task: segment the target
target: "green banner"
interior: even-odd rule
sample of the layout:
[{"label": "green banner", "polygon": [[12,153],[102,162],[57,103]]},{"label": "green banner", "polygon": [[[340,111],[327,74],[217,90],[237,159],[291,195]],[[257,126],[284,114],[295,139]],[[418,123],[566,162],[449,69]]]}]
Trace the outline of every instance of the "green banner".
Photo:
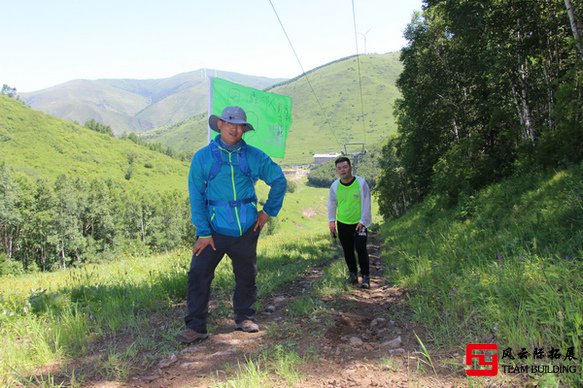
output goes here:
[{"label": "green banner", "polygon": [[[243,136],[244,141],[260,149],[270,156],[277,158],[284,158],[285,153],[286,141],[291,123],[292,100],[290,97],[267,92],[233,83],[216,77],[211,79],[211,99],[210,113],[220,117],[223,110],[226,106],[240,106],[247,113],[247,120],[256,130],[246,132]],[[217,132],[210,130],[212,138],[216,137]]]}]

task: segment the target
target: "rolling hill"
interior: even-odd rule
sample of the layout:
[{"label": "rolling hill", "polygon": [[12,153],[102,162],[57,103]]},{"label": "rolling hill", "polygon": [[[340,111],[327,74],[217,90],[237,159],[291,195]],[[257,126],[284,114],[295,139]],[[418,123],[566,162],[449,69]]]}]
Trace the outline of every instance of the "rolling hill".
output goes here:
[{"label": "rolling hill", "polygon": [[[96,178],[107,178],[150,191],[186,190],[187,163],[176,160],[130,141],[95,132],[76,124],[33,110],[21,102],[4,96],[0,96],[0,163],[4,162],[15,171],[35,179],[48,179],[52,181],[60,174],[68,174],[89,179]],[[131,178],[126,178],[129,167],[132,171]]]},{"label": "rolling hill", "polygon": [[[366,55],[359,58],[360,64],[361,84],[358,78],[358,63],[356,57],[348,57],[316,68],[307,73],[309,84],[303,75],[275,86],[268,91],[289,96],[293,99],[293,121],[287,141],[286,157],[280,162],[284,164],[301,164],[312,163],[314,153],[340,152],[344,150],[344,144],[362,142],[369,144],[376,144],[386,139],[397,128],[392,114],[394,102],[399,95],[395,82],[402,69],[398,52],[379,55]],[[179,123],[161,127],[141,134],[146,140],[158,142],[179,150],[196,150],[207,143],[207,114],[200,114],[189,118]],[[355,151],[360,146],[348,147],[348,152]],[[360,90],[362,83],[362,105]]]},{"label": "rolling hill", "polygon": [[168,78],[146,80],[124,79],[74,80],[42,90],[28,93],[21,93],[22,99],[33,108],[67,120],[83,123],[90,119],[94,119],[113,128],[114,132],[119,135],[125,132],[140,132],[160,126],[179,122],[191,116],[207,110],[208,76],[217,76],[238,83],[261,89],[274,85],[282,80],[214,70],[201,69],[195,71],[183,73]]}]

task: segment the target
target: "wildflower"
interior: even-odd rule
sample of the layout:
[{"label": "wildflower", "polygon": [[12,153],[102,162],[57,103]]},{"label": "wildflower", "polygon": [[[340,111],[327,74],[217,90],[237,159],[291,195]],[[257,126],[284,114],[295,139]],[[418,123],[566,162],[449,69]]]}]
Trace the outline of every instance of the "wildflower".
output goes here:
[{"label": "wildflower", "polygon": [[502,269],[503,268],[503,264],[501,263],[499,264],[498,265],[498,269]]},{"label": "wildflower", "polygon": [[499,254],[497,256],[497,260],[502,260],[504,258],[503,255]]}]

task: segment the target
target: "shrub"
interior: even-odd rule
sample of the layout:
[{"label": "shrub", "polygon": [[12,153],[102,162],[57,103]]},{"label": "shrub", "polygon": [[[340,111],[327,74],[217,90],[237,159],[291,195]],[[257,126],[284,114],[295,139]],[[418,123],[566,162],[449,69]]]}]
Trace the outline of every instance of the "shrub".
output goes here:
[{"label": "shrub", "polygon": [[295,192],[297,188],[297,184],[295,181],[287,180],[287,182],[286,191],[289,193],[293,193]]},{"label": "shrub", "polygon": [[6,254],[0,251],[0,276],[5,275],[19,275],[24,273],[24,269],[21,262],[16,261],[9,259]]}]

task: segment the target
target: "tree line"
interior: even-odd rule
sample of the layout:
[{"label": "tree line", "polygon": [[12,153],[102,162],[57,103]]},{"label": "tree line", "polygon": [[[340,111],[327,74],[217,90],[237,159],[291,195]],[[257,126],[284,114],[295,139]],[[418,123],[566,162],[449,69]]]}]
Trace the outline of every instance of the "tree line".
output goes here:
[{"label": "tree line", "polygon": [[430,194],[436,194],[449,206],[489,184],[525,170],[563,167],[583,160],[583,54],[581,37],[583,30],[580,18],[583,13],[583,0],[522,0],[516,1],[482,0],[455,1],[449,0],[424,0],[423,12],[415,15],[404,33],[408,43],[400,55],[405,68],[396,83],[402,95],[396,105],[395,112],[398,123],[398,134],[384,146],[380,160],[381,176],[376,186],[381,213],[386,217],[399,217],[408,208]]},{"label": "tree line", "polygon": [[49,270],[115,258],[120,253],[142,253],[166,251],[185,243],[191,243],[195,231],[190,220],[190,209],[187,197],[183,192],[158,192],[133,189],[124,182],[116,182],[110,179],[96,179],[88,181],[80,177],[61,175],[53,182],[42,179],[34,181],[28,177],[15,174],[5,163],[0,163],[0,262],[0,271],[16,273],[24,271]]},{"label": "tree line", "polygon": [[[136,144],[178,160],[186,161],[190,161],[193,152],[183,151],[178,151],[168,146],[166,146],[158,142],[149,142],[140,137],[139,135],[133,132],[129,133],[125,132],[119,137],[123,140],[128,140]],[[115,137],[113,129],[108,125],[102,123],[94,119],[89,119],[83,125],[84,127],[99,133],[107,134],[112,137]]]}]

